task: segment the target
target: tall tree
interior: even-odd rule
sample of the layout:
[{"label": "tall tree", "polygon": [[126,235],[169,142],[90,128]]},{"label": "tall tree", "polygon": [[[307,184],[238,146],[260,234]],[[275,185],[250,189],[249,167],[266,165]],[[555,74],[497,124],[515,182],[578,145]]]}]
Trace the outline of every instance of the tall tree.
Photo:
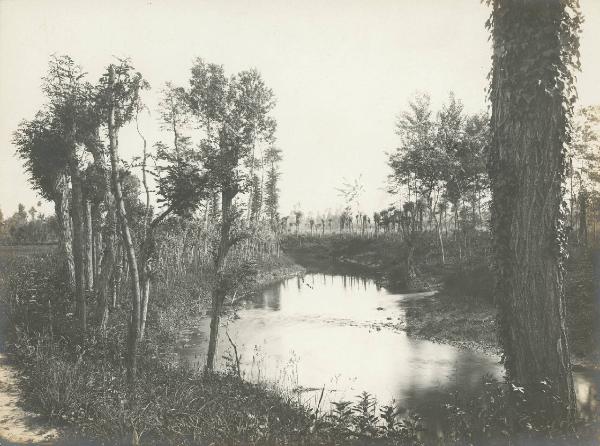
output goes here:
[{"label": "tall tree", "polygon": [[278,185],[280,174],[278,164],[281,160],[281,150],[271,145],[267,150],[266,155],[266,163],[268,164],[267,177],[265,188],[265,205],[267,214],[273,230],[277,232],[278,228],[279,216],[278,212],[279,204],[279,190]]},{"label": "tall tree", "polygon": [[93,88],[89,83],[83,80],[85,73],[79,68],[69,56],[51,57],[48,73],[43,82],[43,89],[49,100],[47,106],[48,111],[53,118],[59,133],[63,139],[71,185],[71,212],[73,239],[73,251],[75,278],[75,290],[78,318],[81,330],[85,333],[87,326],[87,306],[85,292],[85,242],[84,201],[82,179],[82,158],[84,141],[89,137],[90,127],[89,122],[94,121],[95,111]]},{"label": "tall tree", "polygon": [[217,239],[213,257],[216,278],[212,293],[212,312],[207,360],[207,369],[211,371],[214,367],[221,311],[227,294],[234,282],[228,273],[226,267],[226,258],[231,248],[245,236],[241,229],[240,222],[243,210],[235,201],[238,194],[246,192],[250,186],[253,176],[252,157],[256,142],[266,139],[273,131],[272,119],[268,115],[274,105],[271,92],[265,86],[259,74],[254,70],[241,72],[228,79],[224,76],[222,67],[212,64],[206,64],[199,58],[192,68],[190,103],[197,120],[206,126],[205,138],[201,141],[201,160],[206,173],[208,187],[220,192],[221,211]]},{"label": "tall tree", "polygon": [[111,165],[112,187],[123,245],[126,252],[131,277],[132,305],[129,331],[127,363],[128,380],[131,384],[135,381],[137,373],[137,352],[140,335],[141,301],[140,280],[137,257],[125,205],[121,182],[119,165],[120,161],[118,146],[118,138],[120,129],[133,119],[135,112],[139,109],[140,91],[149,86],[140,73],[134,71],[127,61],[123,61],[118,65],[110,65],[100,81],[98,99],[101,109],[104,113],[108,128],[110,161]]},{"label": "tall tree", "polygon": [[[190,110],[188,93],[182,88],[167,83],[162,93],[162,98],[159,109],[161,127],[172,134],[173,138],[172,146],[159,141],[155,146],[157,150],[156,157],[158,164],[158,168],[156,173],[158,186],[158,203],[164,208],[152,219],[147,211],[142,246],[141,276],[142,304],[140,334],[142,338],[144,334],[151,282],[153,272],[152,266],[158,254],[155,239],[155,231],[159,224],[172,214],[182,217],[189,217],[197,210],[203,200],[208,198],[207,184],[206,177],[199,162],[199,155],[192,146],[190,138],[184,133],[190,118]],[[144,161],[143,166],[143,179],[146,175],[146,165]],[[148,187],[144,179],[144,186],[148,197]]]},{"label": "tall tree", "polygon": [[[534,387],[542,380],[549,379],[553,395],[560,397],[563,405],[555,408],[558,416],[569,418],[575,411],[575,399],[565,324],[565,309],[563,285],[563,265],[565,237],[562,203],[564,187],[566,145],[570,136],[570,123],[575,97],[573,70],[578,68],[578,36],[581,18],[577,0],[493,0],[490,24],[493,40],[493,62],[490,91],[492,106],[491,126],[492,136],[489,166],[492,194],[492,225],[497,276],[497,298],[500,303],[501,337],[508,377],[516,382]],[[539,400],[539,404],[546,406],[550,400]]]}]

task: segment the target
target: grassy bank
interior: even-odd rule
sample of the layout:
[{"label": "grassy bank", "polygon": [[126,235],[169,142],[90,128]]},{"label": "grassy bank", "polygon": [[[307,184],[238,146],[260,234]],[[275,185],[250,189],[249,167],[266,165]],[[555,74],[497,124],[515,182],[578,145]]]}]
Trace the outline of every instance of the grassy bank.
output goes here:
[{"label": "grassy bank", "polygon": [[[283,394],[266,386],[246,383],[233,374],[200,373],[173,362],[174,337],[179,326],[185,324],[188,290],[183,284],[168,297],[172,304],[168,310],[159,305],[149,321],[147,336],[140,347],[137,382],[133,388],[126,384],[125,349],[127,311],[126,304],[113,310],[108,334],[104,335],[94,329],[89,330],[84,340],[74,327],[70,296],[63,281],[56,253],[47,252],[35,254],[16,250],[9,255],[2,255],[0,272],[3,282],[2,303],[7,310],[3,327],[11,360],[20,372],[19,386],[26,409],[39,413],[54,425],[62,429],[61,443],[72,444],[178,444],[185,445],[218,444],[347,444],[373,442],[380,444],[416,444],[416,430],[388,411],[385,423],[371,399],[346,404],[343,410],[323,413],[298,403],[295,396]],[[270,281],[294,274],[301,270],[285,256],[257,264],[255,287],[263,286]],[[187,308],[189,315],[201,310],[202,305]],[[157,293],[156,300],[160,302],[168,298]]]}]

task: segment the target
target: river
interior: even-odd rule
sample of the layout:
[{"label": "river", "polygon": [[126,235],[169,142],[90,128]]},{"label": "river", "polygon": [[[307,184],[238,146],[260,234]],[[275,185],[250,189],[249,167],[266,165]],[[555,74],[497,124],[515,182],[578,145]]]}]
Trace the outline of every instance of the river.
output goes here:
[{"label": "river", "polygon": [[[420,339],[411,338],[400,328],[405,317],[403,301],[418,298],[425,294],[399,294],[390,292],[368,279],[343,275],[309,274],[303,277],[292,278],[268,287],[224,320],[220,329],[217,370],[235,365],[232,343],[236,346],[243,378],[253,382],[265,382],[287,392],[293,392],[301,402],[314,405],[322,398],[321,405],[332,401],[353,400],[363,391],[369,392],[382,404],[394,403],[427,416],[436,416],[444,402],[450,401],[452,392],[465,398],[481,389],[485,375],[501,380],[504,372],[499,357]],[[186,333],[179,354],[190,364],[202,367],[206,360],[209,320],[204,317],[194,329]],[[594,383],[598,374],[576,373],[575,380],[581,403],[597,405]]]}]

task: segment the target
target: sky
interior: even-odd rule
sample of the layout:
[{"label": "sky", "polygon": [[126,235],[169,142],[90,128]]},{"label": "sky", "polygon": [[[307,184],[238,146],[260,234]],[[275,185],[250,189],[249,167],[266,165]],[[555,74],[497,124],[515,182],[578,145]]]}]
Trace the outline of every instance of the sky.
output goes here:
[{"label": "sky", "polygon": [[[398,145],[393,123],[417,91],[430,93],[434,107],[441,105],[453,90],[469,113],[487,109],[485,90],[492,54],[485,25],[490,10],[478,0],[287,0],[226,0],[220,1],[184,0],[0,0],[0,208],[6,216],[12,214],[20,201],[28,208],[40,200],[29,186],[11,139],[21,119],[30,119],[45,101],[40,87],[51,54],[68,54],[89,73],[89,80],[96,81],[106,66],[119,57],[130,57],[133,65],[153,86],[144,99],[152,112],[140,124],[151,144],[164,137],[158,132],[157,109],[161,87],[168,81],[187,87],[192,60],[197,57],[222,65],[229,74],[249,68],[258,69],[278,100],[273,115],[278,122],[277,145],[282,149],[281,210],[284,215],[295,207],[314,214],[341,207],[343,200],[336,189],[360,177],[364,190],[360,205],[367,213],[387,206],[393,199],[384,192],[387,174],[386,153]],[[580,105],[600,104],[600,0],[580,0],[586,21],[581,38],[582,72],[577,76]],[[131,127],[123,130],[120,145],[123,158],[130,158],[141,152],[141,142]],[[52,207],[44,203],[43,208],[50,214]]]}]

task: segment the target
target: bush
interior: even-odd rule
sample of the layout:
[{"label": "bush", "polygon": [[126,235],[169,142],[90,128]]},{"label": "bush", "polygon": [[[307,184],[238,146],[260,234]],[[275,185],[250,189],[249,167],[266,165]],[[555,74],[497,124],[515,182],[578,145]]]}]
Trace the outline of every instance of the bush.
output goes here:
[{"label": "bush", "polygon": [[445,406],[449,428],[446,440],[452,444],[535,444],[554,445],[593,444],[600,432],[597,420],[588,423],[576,418],[570,422],[566,423],[555,415],[562,412],[562,402],[550,393],[551,386],[549,380],[542,380],[534,386],[526,388],[507,381],[500,382],[489,377],[484,377],[484,391],[475,397],[466,399],[457,393],[452,395],[452,399]]}]

